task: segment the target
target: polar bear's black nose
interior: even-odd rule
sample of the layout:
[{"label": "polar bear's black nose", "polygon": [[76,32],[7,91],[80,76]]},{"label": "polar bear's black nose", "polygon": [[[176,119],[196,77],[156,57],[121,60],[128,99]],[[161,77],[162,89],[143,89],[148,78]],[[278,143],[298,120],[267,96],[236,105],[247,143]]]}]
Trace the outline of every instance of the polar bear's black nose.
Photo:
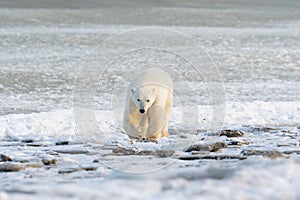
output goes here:
[{"label": "polar bear's black nose", "polygon": [[144,109],[140,109],[139,112],[143,114],[145,111]]}]

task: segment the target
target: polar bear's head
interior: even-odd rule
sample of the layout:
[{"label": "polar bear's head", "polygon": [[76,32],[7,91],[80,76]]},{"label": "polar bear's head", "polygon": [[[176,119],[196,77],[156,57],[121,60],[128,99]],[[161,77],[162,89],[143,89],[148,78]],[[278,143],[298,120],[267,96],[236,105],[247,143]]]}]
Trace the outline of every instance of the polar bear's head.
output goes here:
[{"label": "polar bear's head", "polygon": [[135,104],[141,114],[145,114],[152,105],[154,102],[156,98],[156,92],[155,87],[148,86],[144,86],[137,89],[136,90],[132,88],[131,90],[132,94],[131,98],[132,100]]}]

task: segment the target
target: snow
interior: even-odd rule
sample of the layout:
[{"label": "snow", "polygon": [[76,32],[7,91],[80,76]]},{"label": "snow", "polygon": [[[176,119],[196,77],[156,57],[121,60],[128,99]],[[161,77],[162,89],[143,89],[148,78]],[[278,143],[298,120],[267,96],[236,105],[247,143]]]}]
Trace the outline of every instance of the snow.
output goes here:
[{"label": "snow", "polygon": [[[77,134],[73,112],[73,110],[55,110],[47,112],[24,114],[12,114],[0,116],[0,122],[1,126],[0,133],[0,139],[14,139],[19,140],[23,138],[48,139],[67,136],[73,136]],[[252,102],[226,102],[225,109],[225,114],[226,113],[223,124],[224,128],[258,127],[295,127],[299,124],[300,112],[300,101],[290,102],[274,102],[254,101]],[[119,113],[115,113],[111,111],[95,111],[98,125],[105,134],[112,134],[122,130],[122,124],[114,117],[119,116],[123,116]],[[199,120],[198,129],[201,130],[207,130],[209,129],[212,112],[212,107],[207,105],[198,105]],[[179,107],[174,107],[171,115],[170,124],[170,128],[176,131],[176,127],[184,125],[182,121],[182,109]]]},{"label": "snow", "polygon": [[[208,143],[217,141],[228,142],[226,137],[216,137],[205,131],[208,125],[199,123],[201,131],[197,136],[187,133],[181,133],[175,128],[180,120],[180,109],[174,108],[175,112],[171,118],[170,129],[178,134],[171,134],[170,138],[162,138],[156,143],[144,143],[131,141],[124,133],[120,132],[120,125],[114,120],[112,111],[96,111],[97,119],[103,133],[98,134],[106,140],[92,140],[87,136],[76,133],[72,110],[56,110],[48,112],[25,114],[8,114],[0,117],[1,130],[0,135],[0,152],[8,155],[17,161],[27,159],[31,162],[36,162],[40,159],[58,159],[58,166],[44,169],[29,168],[19,172],[2,173],[0,183],[5,189],[1,191],[0,196],[2,200],[26,198],[32,199],[41,198],[68,199],[73,197],[90,199],[103,198],[141,199],[141,195],[146,199],[154,199],[158,198],[169,199],[179,198],[202,199],[275,199],[296,199],[300,197],[300,193],[297,187],[300,179],[299,169],[300,165],[300,157],[291,153],[290,158],[272,160],[262,157],[250,157],[244,161],[217,161],[181,161],[174,158],[181,155],[183,149],[192,143]],[[224,124],[227,128],[244,130],[247,134],[242,138],[233,140],[250,142],[248,147],[242,146],[240,150],[247,149],[274,150],[285,151],[290,150],[295,151],[299,146],[299,131],[296,127],[298,123],[300,102],[266,102],[256,101],[254,102],[226,102],[226,113]],[[175,150],[175,157],[161,158],[134,155],[126,156],[114,156],[110,154],[109,148],[124,148],[136,151],[171,149]],[[199,106],[200,114],[199,119],[206,117],[210,110],[210,106]],[[256,127],[266,127],[275,128],[272,132],[252,131]],[[238,149],[224,149],[223,153],[230,155],[239,155]],[[41,147],[30,147],[21,141],[32,139],[34,144],[41,144]],[[58,141],[68,141],[69,145],[55,146]],[[94,171],[84,171],[84,167],[97,169]],[[52,153],[58,151],[59,157]],[[183,142],[181,136],[185,137]],[[18,146],[18,151],[14,150]]]}]

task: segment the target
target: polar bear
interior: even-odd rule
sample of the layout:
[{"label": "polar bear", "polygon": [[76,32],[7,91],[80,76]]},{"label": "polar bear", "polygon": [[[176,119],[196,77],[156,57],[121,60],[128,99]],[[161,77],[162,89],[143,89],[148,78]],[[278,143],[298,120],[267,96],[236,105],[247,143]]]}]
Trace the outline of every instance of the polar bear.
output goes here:
[{"label": "polar bear", "polygon": [[173,103],[173,84],[171,76],[166,72],[158,68],[151,68],[144,71],[135,77],[132,81],[128,89],[124,114],[123,121],[123,127],[125,131],[130,138],[134,138],[151,140],[155,140],[162,137],[169,137],[168,126],[169,118],[171,110]]}]

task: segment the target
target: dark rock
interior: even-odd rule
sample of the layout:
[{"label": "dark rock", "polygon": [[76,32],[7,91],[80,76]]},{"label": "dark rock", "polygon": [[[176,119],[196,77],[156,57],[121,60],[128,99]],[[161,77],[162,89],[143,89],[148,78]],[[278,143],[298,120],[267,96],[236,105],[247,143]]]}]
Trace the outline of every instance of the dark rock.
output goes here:
[{"label": "dark rock", "polygon": [[27,146],[38,147],[45,146],[49,146],[41,143],[29,143],[27,144],[25,145]]},{"label": "dark rock", "polygon": [[156,152],[151,150],[141,150],[143,151],[139,151],[138,154],[139,155],[156,155]]},{"label": "dark rock", "polygon": [[69,168],[61,169],[57,172],[60,174],[71,173],[75,172],[80,171],[80,168],[76,168],[78,167],[74,168]]},{"label": "dark rock", "polygon": [[188,147],[183,150],[184,152],[199,151],[210,151],[210,146],[205,144],[195,144],[193,145],[192,145]]},{"label": "dark rock", "polygon": [[27,143],[33,143],[34,141],[34,139],[24,139],[20,142]]},{"label": "dark rock", "polygon": [[93,171],[97,170],[97,167],[89,166],[87,167],[73,167],[62,169],[61,169],[57,172],[60,174],[70,173],[77,172],[82,170],[89,171]]},{"label": "dark rock", "polygon": [[128,149],[130,148],[126,149],[128,148],[115,148],[111,150],[113,151],[111,152],[124,155],[134,155],[138,154],[138,150],[134,148]]},{"label": "dark rock", "polygon": [[0,161],[3,162],[12,161],[12,159],[8,156],[4,154],[0,154],[1,161],[0,159]]},{"label": "dark rock", "polygon": [[215,142],[217,143],[209,144],[198,144],[192,145],[184,149],[185,152],[198,151],[206,151],[215,152],[222,148],[227,148],[227,144],[225,143],[219,142]]},{"label": "dark rock", "polygon": [[90,171],[96,171],[97,169],[97,167],[91,166],[87,167],[81,167],[81,170]]},{"label": "dark rock", "polygon": [[162,157],[160,158],[168,157],[172,156],[175,152],[174,150],[156,150],[156,153],[157,157]]},{"label": "dark rock", "polygon": [[229,142],[228,145],[234,145],[238,146],[247,145],[250,143],[246,141],[239,141],[233,140]]},{"label": "dark rock", "polygon": [[300,154],[300,150],[287,150],[282,152],[285,154]]},{"label": "dark rock", "polygon": [[220,136],[233,137],[243,137],[244,135],[245,134],[241,131],[237,130],[223,130],[220,132]]},{"label": "dark rock", "polygon": [[228,159],[236,159],[241,160],[246,159],[246,156],[240,154],[236,155],[217,154],[212,154],[214,155],[190,155],[180,156],[179,159],[182,160],[190,160],[207,159],[219,160]]},{"label": "dark rock", "polygon": [[86,154],[90,152],[87,150],[73,149],[63,149],[59,150],[52,150],[58,153],[67,154]]},{"label": "dark rock", "polygon": [[252,129],[253,133],[254,131],[261,132],[269,132],[278,130],[278,129],[270,127],[253,127]]},{"label": "dark rock", "polygon": [[260,155],[266,157],[273,159],[278,158],[285,158],[289,157],[285,154],[279,151],[273,150],[261,150],[250,149],[246,150],[243,150],[241,153],[246,156]]},{"label": "dark rock", "polygon": [[57,160],[55,159],[42,159],[43,164],[46,165],[56,165],[57,164]]},{"label": "dark rock", "polygon": [[120,155],[144,155],[155,156],[163,158],[164,157],[168,157],[172,156],[175,152],[174,150],[155,150],[157,151],[151,150],[144,150],[138,151],[138,149],[134,148],[116,148],[112,149],[113,153],[116,153]]},{"label": "dark rock", "polygon": [[69,143],[69,141],[59,141],[54,144],[56,145],[68,145]]},{"label": "dark rock", "polygon": [[221,142],[217,142],[211,145],[211,151],[210,149],[211,152],[215,152],[222,148],[226,148],[229,146],[225,143]]}]

